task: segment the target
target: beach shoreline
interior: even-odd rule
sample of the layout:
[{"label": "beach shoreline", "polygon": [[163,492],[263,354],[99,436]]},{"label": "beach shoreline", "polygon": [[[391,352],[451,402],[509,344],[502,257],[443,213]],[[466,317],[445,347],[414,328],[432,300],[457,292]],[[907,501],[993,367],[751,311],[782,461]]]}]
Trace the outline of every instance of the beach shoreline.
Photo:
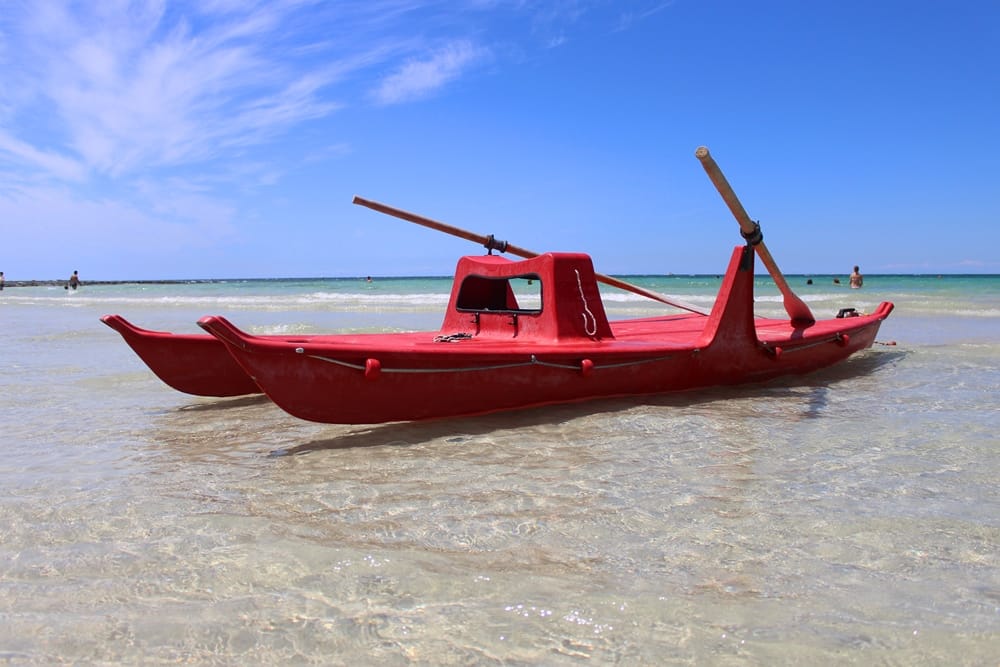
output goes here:
[{"label": "beach shoreline", "polygon": [[[217,282],[215,281],[181,280],[103,280],[101,281],[88,281],[84,283],[81,282],[80,287],[87,285],[127,285],[134,284],[138,285],[149,284],[157,285],[180,284],[188,284],[204,282]],[[64,286],[68,285],[68,280],[19,280],[15,281],[6,281],[3,288],[26,287],[41,287]]]},{"label": "beach shoreline", "polygon": [[[315,281],[365,281],[367,276],[313,276],[311,277],[292,277],[272,278],[254,277],[232,278],[199,278],[131,279],[93,280],[81,281],[80,286],[116,285],[191,285],[204,284],[298,282]],[[869,282],[900,277],[946,279],[974,278],[989,279],[1000,278],[1000,274],[986,273],[903,273],[867,274]],[[627,280],[650,279],[719,279],[718,274],[712,273],[697,274],[612,274],[616,277]],[[811,274],[785,274],[785,279],[794,284],[800,280],[813,280],[807,285],[797,285],[800,289],[809,286],[823,286],[841,278],[841,274]],[[23,287],[40,287],[63,286],[69,284],[67,279],[46,279],[42,280],[6,280],[4,288]],[[449,280],[454,276],[448,275],[435,276],[373,276],[373,280]],[[756,273],[755,279],[769,279],[768,273]],[[839,285],[846,288],[846,282]]]}]

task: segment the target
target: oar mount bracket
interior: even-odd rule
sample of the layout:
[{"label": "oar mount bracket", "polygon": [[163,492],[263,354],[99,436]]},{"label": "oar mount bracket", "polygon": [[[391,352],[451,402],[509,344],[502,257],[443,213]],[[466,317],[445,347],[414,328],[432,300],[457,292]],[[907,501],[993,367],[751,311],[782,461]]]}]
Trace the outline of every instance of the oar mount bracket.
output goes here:
[{"label": "oar mount bracket", "polygon": [[741,229],[741,235],[747,242],[748,246],[758,246],[763,240],[763,235],[761,230],[759,221],[753,221],[753,228],[751,232],[746,232]]},{"label": "oar mount bracket", "polygon": [[509,242],[501,240],[496,240],[494,235],[490,234],[486,238],[484,245],[488,252],[487,254],[492,255],[492,251],[496,250],[501,253],[507,252]]}]

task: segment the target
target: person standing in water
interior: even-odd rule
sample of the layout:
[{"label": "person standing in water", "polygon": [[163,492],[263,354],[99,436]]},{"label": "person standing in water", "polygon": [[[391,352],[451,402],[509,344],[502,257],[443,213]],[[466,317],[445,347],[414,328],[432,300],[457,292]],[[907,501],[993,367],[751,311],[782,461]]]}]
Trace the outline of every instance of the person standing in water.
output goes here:
[{"label": "person standing in water", "polygon": [[4,288],[4,284],[5,280],[3,271],[0,271],[0,290],[1,292]]},{"label": "person standing in water", "polygon": [[79,272],[75,270],[72,274],[69,280],[68,287],[74,290],[81,285],[79,278],[78,273]]},{"label": "person standing in water", "polygon": [[860,274],[858,266],[854,266],[853,271],[849,277],[849,281],[850,287],[854,289],[861,288],[863,284],[863,278],[862,274]]}]

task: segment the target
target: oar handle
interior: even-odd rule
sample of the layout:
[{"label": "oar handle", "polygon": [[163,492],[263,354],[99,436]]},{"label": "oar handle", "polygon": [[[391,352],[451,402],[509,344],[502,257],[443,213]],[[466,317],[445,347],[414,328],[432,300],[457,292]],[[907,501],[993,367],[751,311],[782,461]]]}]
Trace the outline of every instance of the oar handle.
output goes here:
[{"label": "oar handle", "polygon": [[702,164],[706,172],[739,224],[744,235],[749,235],[755,232],[756,226],[749,216],[719,167],[706,146],[697,147],[695,154]]},{"label": "oar handle", "polygon": [[[498,248],[495,239],[491,236],[480,235],[460,228],[375,201],[365,199],[359,196],[354,196],[353,203],[398,218],[480,244],[490,249]],[[501,250],[525,258],[533,258],[539,254],[508,243]]]}]

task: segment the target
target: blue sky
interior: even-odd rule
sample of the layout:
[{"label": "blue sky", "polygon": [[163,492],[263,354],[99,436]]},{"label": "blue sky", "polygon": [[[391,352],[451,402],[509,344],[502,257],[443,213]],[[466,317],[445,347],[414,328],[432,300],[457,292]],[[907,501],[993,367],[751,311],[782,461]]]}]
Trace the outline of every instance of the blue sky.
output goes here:
[{"label": "blue sky", "polygon": [[351,204],[355,194],[532,249],[589,252],[599,272],[619,274],[720,273],[739,238],[736,224],[693,155],[699,145],[708,145],[785,273],[883,273],[999,273],[1000,253],[1000,6],[995,0],[765,1],[723,0],[456,0],[79,2],[0,0],[0,268],[9,280],[65,278],[74,268],[91,280],[450,274],[459,255],[481,252],[476,246]]}]

